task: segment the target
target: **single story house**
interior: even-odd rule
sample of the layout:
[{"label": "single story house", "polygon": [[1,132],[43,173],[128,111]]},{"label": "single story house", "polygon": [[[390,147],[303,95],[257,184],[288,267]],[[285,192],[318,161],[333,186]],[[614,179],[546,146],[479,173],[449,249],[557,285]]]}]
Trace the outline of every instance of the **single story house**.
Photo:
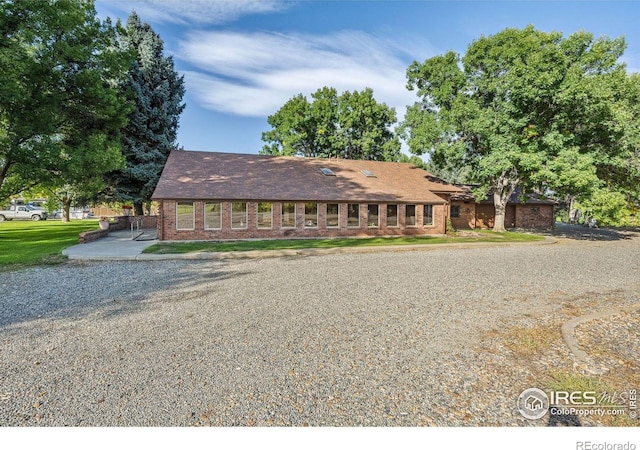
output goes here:
[{"label": "single story house", "polygon": [[460,188],[447,183],[408,163],[291,157],[177,150],[170,154],[152,198],[159,203],[158,237],[162,240],[213,240],[358,236],[441,235],[446,232],[446,219],[449,215],[449,196],[464,193]]},{"label": "single story house", "polygon": [[[549,229],[554,227],[555,219],[555,208],[557,202],[547,199],[535,193],[528,194],[523,202],[521,198],[521,189],[517,188],[508,200],[505,216],[505,228]],[[495,209],[491,193],[483,200],[477,202],[471,192],[473,186],[467,185],[457,185],[463,192],[451,195],[450,200],[450,214],[452,226],[457,229],[487,229],[494,227],[495,215]]]}]

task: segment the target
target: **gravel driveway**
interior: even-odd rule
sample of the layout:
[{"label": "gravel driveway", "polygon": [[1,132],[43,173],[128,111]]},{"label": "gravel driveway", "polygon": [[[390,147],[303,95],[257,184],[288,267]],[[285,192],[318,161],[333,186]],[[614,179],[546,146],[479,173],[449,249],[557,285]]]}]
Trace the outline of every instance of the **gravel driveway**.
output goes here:
[{"label": "gravel driveway", "polygon": [[506,330],[527,328],[557,317],[640,302],[640,242],[639,238],[605,241],[562,240],[554,245],[503,247],[223,261],[181,261],[77,263],[0,274],[0,426],[130,426],[249,425],[372,426],[545,425],[521,418],[515,407],[517,396],[549,368],[572,367],[569,353],[558,344],[541,364],[539,374],[497,338]]}]

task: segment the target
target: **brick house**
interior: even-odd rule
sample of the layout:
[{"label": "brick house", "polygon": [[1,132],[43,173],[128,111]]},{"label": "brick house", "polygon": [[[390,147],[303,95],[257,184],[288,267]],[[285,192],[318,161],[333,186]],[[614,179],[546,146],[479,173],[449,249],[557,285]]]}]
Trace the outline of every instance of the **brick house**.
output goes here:
[{"label": "brick house", "polygon": [[152,198],[159,203],[158,237],[162,240],[208,240],[284,238],[309,238],[357,236],[444,235],[449,213],[449,197],[453,194],[463,194],[462,190],[432,176],[428,173],[408,163],[269,156],[211,152],[173,151],[169,157]]},{"label": "brick house", "polygon": [[[519,187],[509,198],[505,214],[505,228],[527,228],[548,229],[554,227],[555,219],[555,207],[557,202],[544,198],[537,194],[533,193],[526,196],[525,201],[521,201],[521,191]],[[470,191],[473,186],[463,185],[457,185],[462,189],[463,193],[452,194],[450,198],[450,214],[452,226],[457,229],[471,229],[475,228],[486,229],[493,227],[495,218],[495,209],[491,195],[477,203]]]}]

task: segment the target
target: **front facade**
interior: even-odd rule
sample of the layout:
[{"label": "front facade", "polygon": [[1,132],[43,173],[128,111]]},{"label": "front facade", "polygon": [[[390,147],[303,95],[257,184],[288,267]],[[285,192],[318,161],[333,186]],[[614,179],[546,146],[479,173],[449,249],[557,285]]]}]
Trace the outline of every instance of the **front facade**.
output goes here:
[{"label": "front facade", "polygon": [[[554,228],[555,218],[555,208],[556,202],[541,197],[535,194],[528,195],[523,203],[520,197],[521,192],[518,188],[511,196],[507,204],[505,215],[505,228],[544,229]],[[495,218],[495,208],[490,196],[477,203],[472,195],[470,186],[457,186],[462,189],[462,193],[452,195],[450,199],[450,214],[452,226],[456,229],[489,229],[494,226]]]},{"label": "front facade", "polygon": [[376,236],[441,235],[445,233],[450,195],[462,193],[459,188],[442,182],[410,164],[386,162],[247,155],[226,153],[175,151],[170,155],[153,197],[160,205],[158,236],[160,240],[218,240]]}]

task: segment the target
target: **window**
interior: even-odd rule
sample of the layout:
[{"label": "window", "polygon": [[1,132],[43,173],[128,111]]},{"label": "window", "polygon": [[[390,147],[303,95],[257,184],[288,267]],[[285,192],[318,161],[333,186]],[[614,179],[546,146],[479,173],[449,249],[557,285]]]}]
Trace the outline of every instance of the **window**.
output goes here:
[{"label": "window", "polygon": [[282,203],[282,228],[296,228],[296,203]]},{"label": "window", "polygon": [[204,229],[221,229],[221,203],[205,203]]},{"label": "window", "polygon": [[368,227],[378,227],[379,225],[379,205],[375,204],[369,204],[368,206],[368,210],[367,223]]},{"label": "window", "polygon": [[348,226],[358,228],[360,225],[360,204],[348,204]]},{"label": "window", "polygon": [[369,170],[363,169],[365,170],[361,170],[361,173],[368,177],[374,178],[377,176],[374,173]]},{"label": "window", "polygon": [[416,205],[406,205],[405,208],[405,226],[416,226]]},{"label": "window", "polygon": [[327,228],[339,228],[339,204],[327,204],[326,224]]},{"label": "window", "polygon": [[451,205],[450,216],[452,218],[459,218],[460,216],[460,206],[458,205]]},{"label": "window", "polygon": [[261,202],[257,204],[257,229],[272,229],[272,220],[273,216],[272,211],[272,204],[267,202]]},{"label": "window", "polygon": [[386,221],[387,227],[397,227],[398,225],[398,205],[396,204],[390,204],[388,205],[387,206],[387,216]]},{"label": "window", "polygon": [[336,175],[331,169],[327,168],[322,168],[320,169],[323,175],[328,176],[336,176]]},{"label": "window", "polygon": [[305,217],[304,226],[308,228],[317,228],[318,224],[318,203],[305,203],[305,212],[304,210]]},{"label": "window", "polygon": [[433,205],[424,205],[423,208],[423,226],[432,226],[433,224]]},{"label": "window", "polygon": [[178,202],[176,209],[176,230],[194,230],[194,203]]},{"label": "window", "polygon": [[247,229],[247,204],[244,202],[232,202],[232,214],[231,229]]}]

